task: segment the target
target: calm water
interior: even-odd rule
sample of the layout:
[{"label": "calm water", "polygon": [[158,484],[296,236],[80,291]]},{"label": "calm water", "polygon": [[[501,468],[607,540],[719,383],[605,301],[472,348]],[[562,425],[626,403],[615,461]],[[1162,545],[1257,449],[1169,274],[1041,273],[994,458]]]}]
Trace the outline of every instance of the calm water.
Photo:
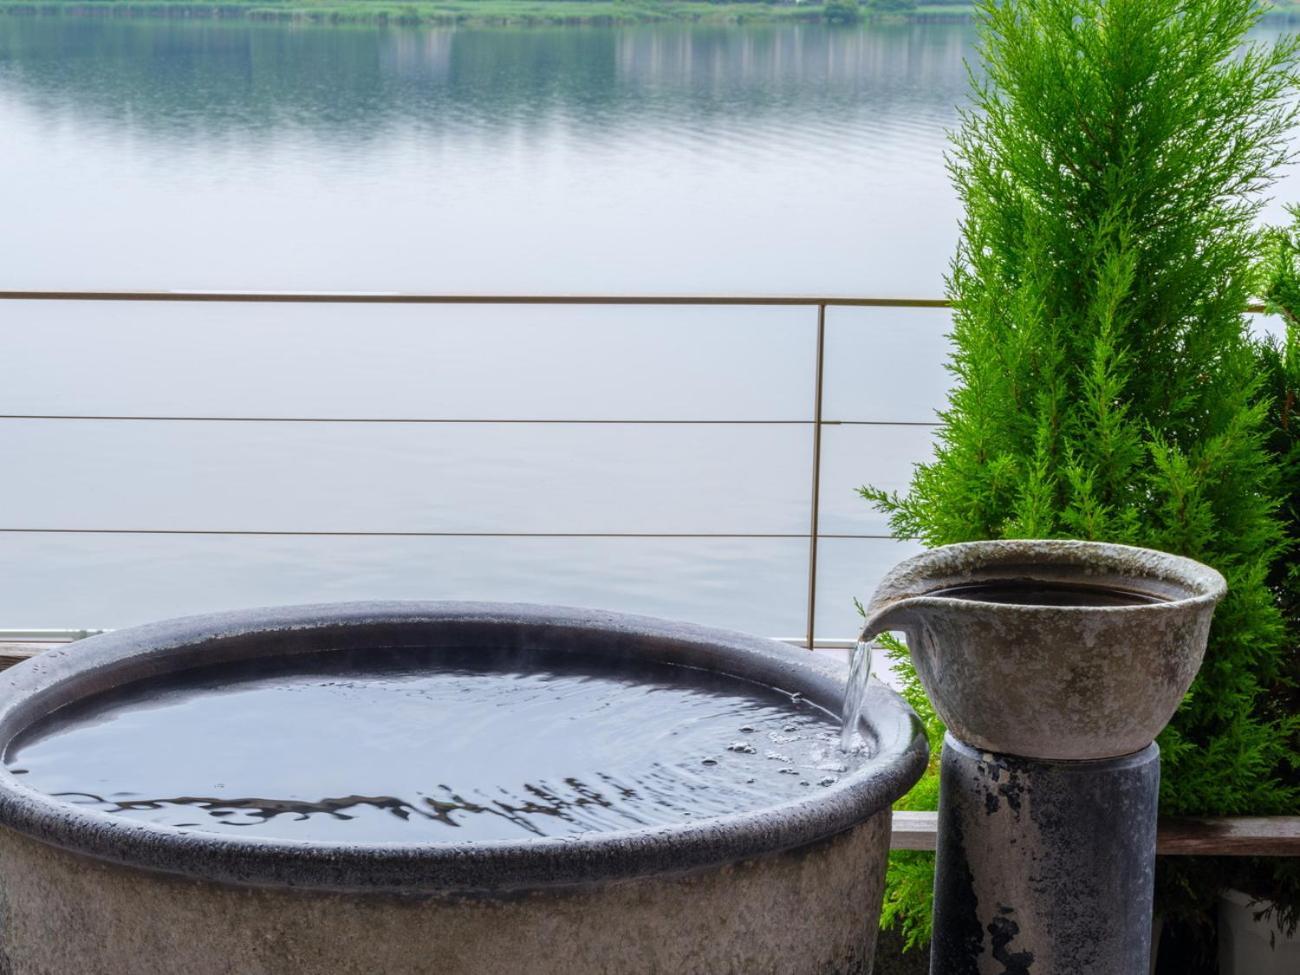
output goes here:
[{"label": "calm water", "polygon": [[366,841],[475,841],[564,835],[669,824],[757,809],[826,789],[864,761],[862,752],[841,752],[836,719],[797,697],[741,681],[661,666],[627,674],[577,669],[462,669],[432,660],[395,663],[384,669],[322,660],[317,667],[278,675],[221,668],[179,684],[149,681],[104,700],[89,702],[7,755],[8,765],[32,787],[115,815],[189,829],[295,839]]},{"label": "calm water", "polygon": [[[440,31],[0,17],[0,286],[13,287],[938,295],[955,239],[956,205],[943,168],[944,130],[956,123],[973,36],[966,25]],[[118,626],[162,616],[250,604],[374,597],[547,600],[641,611],[783,636],[803,631],[814,315],[803,309],[458,309],[42,304],[0,308],[0,413],[28,414],[748,421],[746,425],[401,425],[0,420],[0,527],[211,531],[565,533],[556,538],[37,534],[0,536],[0,626]],[[944,314],[831,310],[828,320],[827,418],[850,421],[929,422],[944,396]],[[861,482],[899,488],[928,449],[928,427],[840,425],[825,430],[822,529],[835,535],[882,535],[886,526],[853,493]],[[823,542],[819,633],[847,637],[857,625],[852,604],[909,546],[857,536]],[[592,538],[607,533],[765,535],[761,538]],[[1278,195],[1300,200],[1294,179]]]},{"label": "calm water", "polygon": [[1153,593],[1108,586],[1057,583],[1033,579],[1005,579],[964,585],[930,592],[928,596],[952,599],[1025,606],[1088,608],[1117,608],[1156,604],[1168,601],[1163,597]]}]

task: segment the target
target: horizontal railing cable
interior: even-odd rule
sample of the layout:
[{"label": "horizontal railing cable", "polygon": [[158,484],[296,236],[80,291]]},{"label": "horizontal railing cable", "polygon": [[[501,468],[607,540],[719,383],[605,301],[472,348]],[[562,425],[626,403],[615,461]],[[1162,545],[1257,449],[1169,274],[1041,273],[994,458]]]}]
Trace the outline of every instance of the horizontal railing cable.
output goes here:
[{"label": "horizontal railing cable", "polygon": [[[771,307],[813,307],[943,309],[954,307],[950,300],[939,298],[823,296],[631,295],[494,295],[376,292],[193,290],[63,290],[11,289],[0,291],[0,300],[106,302],[314,303],[327,304],[530,305],[629,305]],[[1250,303],[1243,311],[1261,315],[1269,310],[1264,303]]]},{"label": "horizontal railing cable", "polygon": [[772,307],[843,307],[937,309],[951,307],[947,299],[874,297],[668,295],[489,295],[382,292],[287,292],[183,290],[153,291],[87,290],[52,291],[48,290],[0,290],[0,300],[104,302],[169,302],[347,304],[484,305],[621,305]]},{"label": "horizontal railing cable", "polygon": [[[0,527],[0,534],[51,534],[189,536],[276,537],[482,538],[543,539],[606,539],[725,540],[809,540],[810,533],[748,532],[651,532],[529,531],[348,530],[236,529],[58,527]],[[858,540],[898,540],[897,536],[888,534],[819,532],[819,537],[825,539]]]},{"label": "horizontal railing cable", "polygon": [[[0,413],[0,421],[71,421],[168,423],[183,422],[213,423],[346,424],[441,425],[570,425],[634,426],[813,426],[815,420],[771,419],[656,419],[510,418],[289,416],[125,414],[98,414]],[[938,427],[937,421],[877,420],[821,420],[822,426],[915,427]]]}]

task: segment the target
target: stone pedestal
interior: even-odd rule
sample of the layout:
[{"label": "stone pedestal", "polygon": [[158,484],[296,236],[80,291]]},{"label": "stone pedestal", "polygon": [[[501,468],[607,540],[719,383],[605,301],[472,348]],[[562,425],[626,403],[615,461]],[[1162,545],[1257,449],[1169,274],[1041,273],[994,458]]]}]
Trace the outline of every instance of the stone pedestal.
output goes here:
[{"label": "stone pedestal", "polygon": [[1154,744],[1134,755],[1091,762],[1038,761],[978,751],[948,736],[943,748],[931,972],[935,975],[1047,975],[1143,975],[1149,967],[1160,753]]},{"label": "stone pedestal", "polygon": [[942,756],[932,975],[1146,975],[1149,966],[1159,769],[1155,738],[1170,720],[1197,672],[1206,647],[1214,608],[1227,590],[1221,574],[1196,562],[1161,552],[1100,543],[1052,540],[980,542],[938,548],[902,563],[888,574],[869,605],[865,638],[890,630],[904,633],[918,674],[949,733]]}]

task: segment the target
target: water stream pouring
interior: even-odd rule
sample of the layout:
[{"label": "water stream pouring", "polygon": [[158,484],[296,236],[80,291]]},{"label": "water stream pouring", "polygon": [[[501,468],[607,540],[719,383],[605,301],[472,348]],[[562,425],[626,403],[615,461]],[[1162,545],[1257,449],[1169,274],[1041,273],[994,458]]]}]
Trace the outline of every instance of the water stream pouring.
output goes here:
[{"label": "water stream pouring", "polygon": [[841,714],[840,750],[846,752],[854,750],[863,707],[869,685],[873,656],[873,641],[864,635],[857,643],[852,652],[849,674]]},{"label": "water stream pouring", "polygon": [[904,634],[918,674],[948,731],[943,747],[931,971],[933,975],[1058,974],[1143,975],[1149,965],[1160,753],[1153,741],[1172,716],[1200,667],[1215,606],[1227,590],[1220,574],[1192,560],[1125,546],[1069,541],[1006,541],[962,544],[933,550],[898,565],[883,581],[868,608],[864,642],[890,630]]}]

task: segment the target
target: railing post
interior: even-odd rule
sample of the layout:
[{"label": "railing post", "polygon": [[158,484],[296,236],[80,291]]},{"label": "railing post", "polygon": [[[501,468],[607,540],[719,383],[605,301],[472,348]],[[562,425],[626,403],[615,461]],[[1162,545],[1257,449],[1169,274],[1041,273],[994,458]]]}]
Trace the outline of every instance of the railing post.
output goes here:
[{"label": "railing post", "polygon": [[826,305],[823,301],[817,305],[817,317],[812,439],[812,466],[810,511],[808,589],[806,617],[806,645],[811,652],[815,646],[816,604],[817,594],[821,453],[821,440],[822,436],[825,342]]}]

